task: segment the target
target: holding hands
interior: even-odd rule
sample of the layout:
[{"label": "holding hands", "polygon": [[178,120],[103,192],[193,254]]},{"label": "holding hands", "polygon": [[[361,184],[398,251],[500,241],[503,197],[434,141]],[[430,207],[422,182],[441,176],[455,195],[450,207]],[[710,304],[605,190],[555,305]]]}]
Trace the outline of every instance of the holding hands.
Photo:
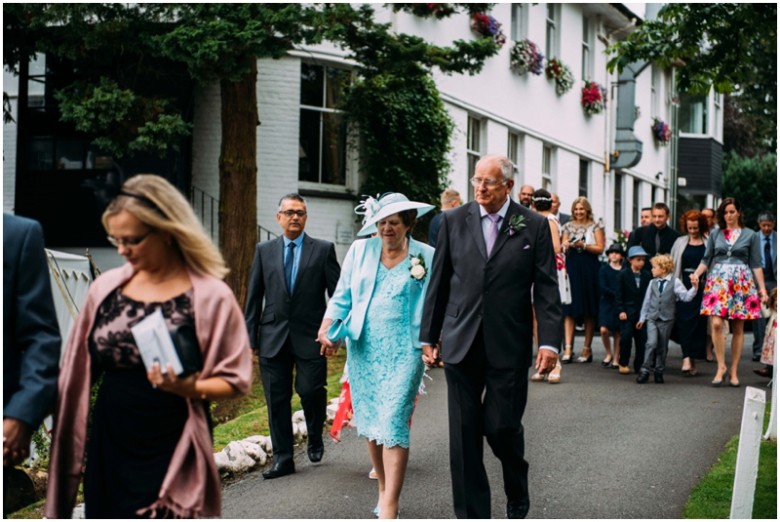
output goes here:
[{"label": "holding hands", "polygon": [[436,367],[443,367],[444,365],[440,355],[440,349],[438,346],[424,345],[422,347],[423,356],[422,354],[422,359],[425,364],[427,368]]},{"label": "holding hands", "polygon": [[340,342],[335,343],[329,339],[327,333],[332,323],[332,319],[324,318],[315,341],[321,344],[320,354],[327,357],[334,356],[340,346]]}]

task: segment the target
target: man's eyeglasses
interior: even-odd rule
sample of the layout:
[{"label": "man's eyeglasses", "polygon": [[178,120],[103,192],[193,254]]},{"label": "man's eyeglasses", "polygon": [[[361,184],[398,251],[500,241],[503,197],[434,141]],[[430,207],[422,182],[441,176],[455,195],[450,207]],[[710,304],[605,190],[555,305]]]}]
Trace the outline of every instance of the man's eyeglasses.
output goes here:
[{"label": "man's eyeglasses", "polygon": [[306,216],[307,212],[304,210],[287,210],[283,211],[279,211],[279,213],[284,215],[287,217],[291,217],[295,215],[295,216],[302,217]]},{"label": "man's eyeglasses", "polygon": [[484,178],[473,176],[470,181],[473,186],[477,187],[483,184],[487,187],[491,188],[505,184],[507,180],[482,179]]},{"label": "man's eyeglasses", "polygon": [[155,231],[151,230],[145,234],[141,236],[125,238],[116,238],[112,236],[106,236],[109,243],[115,247],[132,247],[137,246],[141,243],[150,235]]}]

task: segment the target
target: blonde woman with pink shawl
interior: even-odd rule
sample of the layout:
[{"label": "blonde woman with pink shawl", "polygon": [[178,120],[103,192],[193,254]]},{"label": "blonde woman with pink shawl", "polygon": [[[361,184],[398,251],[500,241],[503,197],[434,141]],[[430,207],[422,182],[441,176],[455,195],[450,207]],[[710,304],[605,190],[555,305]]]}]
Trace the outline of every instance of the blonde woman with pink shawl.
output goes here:
[{"label": "blonde woman with pink shawl", "polygon": [[[220,480],[214,463],[207,402],[247,393],[251,379],[251,356],[243,316],[233,294],[221,278],[228,272],[221,255],[202,228],[185,198],[166,180],[153,174],[130,177],[102,216],[109,240],[128,263],[104,274],[93,283],[68,340],[59,382],[45,515],[50,518],[70,518],[83,470],[86,518],[183,517],[219,517],[221,511]],[[130,327],[159,310],[169,331],[176,334],[189,330],[203,357],[200,371],[178,378],[171,368],[145,367]],[[88,427],[92,386],[97,384],[97,396]]]}]

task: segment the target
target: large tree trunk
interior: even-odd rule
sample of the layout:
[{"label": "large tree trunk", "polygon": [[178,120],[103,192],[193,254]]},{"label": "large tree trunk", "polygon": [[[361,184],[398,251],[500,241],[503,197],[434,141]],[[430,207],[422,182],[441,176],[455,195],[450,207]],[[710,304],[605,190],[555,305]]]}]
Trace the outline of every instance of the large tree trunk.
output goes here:
[{"label": "large tree trunk", "polygon": [[221,103],[222,139],[219,165],[220,179],[219,229],[221,250],[231,271],[226,278],[226,282],[234,292],[242,307],[246,296],[247,281],[257,240],[257,179],[256,136],[258,121],[256,90],[257,67],[255,58],[251,58],[251,70],[244,78],[236,82],[221,80]]}]

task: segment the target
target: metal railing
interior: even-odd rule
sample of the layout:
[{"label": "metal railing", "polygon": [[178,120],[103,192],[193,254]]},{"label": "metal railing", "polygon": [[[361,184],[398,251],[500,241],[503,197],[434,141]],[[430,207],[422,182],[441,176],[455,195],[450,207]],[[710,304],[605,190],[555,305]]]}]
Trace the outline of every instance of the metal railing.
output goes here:
[{"label": "metal railing", "polygon": [[[201,189],[193,185],[190,192],[190,202],[196,214],[200,219],[205,229],[214,242],[218,244],[219,228],[219,200],[208,194]],[[257,224],[257,242],[272,240],[279,235]]]}]

